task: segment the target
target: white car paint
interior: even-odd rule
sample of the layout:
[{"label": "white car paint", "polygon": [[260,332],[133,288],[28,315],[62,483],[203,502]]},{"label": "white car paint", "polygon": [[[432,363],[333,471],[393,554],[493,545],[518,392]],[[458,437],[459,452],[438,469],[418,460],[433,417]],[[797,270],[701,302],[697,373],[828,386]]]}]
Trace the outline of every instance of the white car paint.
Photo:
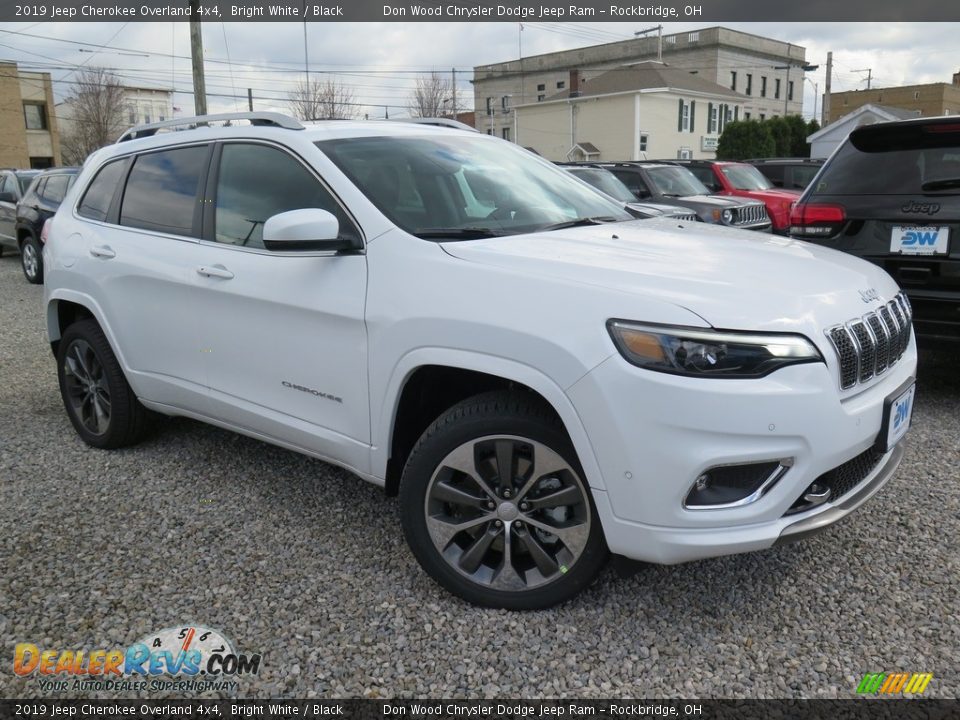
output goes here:
[{"label": "white car paint", "polygon": [[[785,238],[660,219],[449,243],[421,240],[394,226],[314,144],[338,136],[458,134],[462,131],[398,123],[341,122],[316,124],[302,131],[263,127],[203,128],[117,144],[92,155],[54,219],[45,249],[47,322],[50,341],[58,340],[57,301],[84,304],[102,326],[135,393],[151,409],[193,417],[336,463],[377,484],[384,484],[398,401],[406,381],[417,368],[432,364],[480,371],[524,384],[544,396],[562,419],[582,464],[611,551],[636,559],[670,563],[771,546],[798,517],[782,518],[784,511],[815,478],[869,448],[880,431],[884,400],[916,372],[914,341],[893,370],[847,391],[839,390],[837,358],[823,331],[889,301],[899,289],[883,270],[850,256]],[[76,215],[75,207],[90,179],[107,159],[148,149],[225,138],[250,138],[272,142],[299,156],[342,200],[363,232],[364,253],[340,256],[325,252],[272,252],[167,236],[94,222]],[[815,343],[826,362],[789,366],[759,380],[718,380],[675,376],[639,369],[620,356],[605,326],[610,318],[692,327],[797,332]],[[698,513],[681,505],[694,479],[708,466],[772,458],[793,457],[796,464],[768,495],[744,507]],[[835,520],[847,511],[827,504],[799,518]],[[893,450],[863,484],[894,468],[900,456]],[[866,305],[859,291],[874,287],[880,299]],[[226,274],[199,274],[197,268],[219,268]]]}]

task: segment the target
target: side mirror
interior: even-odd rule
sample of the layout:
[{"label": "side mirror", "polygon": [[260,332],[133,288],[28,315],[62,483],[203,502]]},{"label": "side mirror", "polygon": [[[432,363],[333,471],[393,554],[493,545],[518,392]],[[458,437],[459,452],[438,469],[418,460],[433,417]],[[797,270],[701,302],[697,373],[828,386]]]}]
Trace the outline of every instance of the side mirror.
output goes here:
[{"label": "side mirror", "polygon": [[12,192],[0,192],[0,202],[16,203],[17,202],[16,198]]},{"label": "side mirror", "polygon": [[639,199],[646,199],[651,197],[651,193],[647,189],[638,187],[633,187],[635,188],[630,188],[634,195]]},{"label": "side mirror", "polygon": [[262,238],[265,249],[273,251],[306,251],[310,250],[329,251],[338,251],[359,249],[359,242],[351,239],[339,237],[339,222],[333,214],[325,210],[317,208],[307,208],[288,211],[272,216],[264,223]]}]

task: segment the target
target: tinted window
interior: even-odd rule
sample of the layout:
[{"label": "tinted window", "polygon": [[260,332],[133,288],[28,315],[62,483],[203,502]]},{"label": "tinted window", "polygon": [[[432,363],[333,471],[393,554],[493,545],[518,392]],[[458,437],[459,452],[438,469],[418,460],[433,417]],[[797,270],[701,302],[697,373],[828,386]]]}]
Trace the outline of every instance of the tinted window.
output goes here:
[{"label": "tinted window", "polygon": [[45,180],[45,184],[38,192],[48,202],[59,205],[62,201],[67,191],[69,179],[68,175],[59,174],[50,176]]},{"label": "tinted window", "polygon": [[89,185],[81,202],[77,209],[79,215],[95,220],[102,221],[106,219],[111,201],[122,174],[125,163],[121,161],[114,161],[104,166]]},{"label": "tinted window", "polygon": [[15,178],[11,173],[3,177],[2,181],[0,181],[0,192],[7,192],[12,193],[16,198],[17,194],[17,187]]},{"label": "tinted window", "polygon": [[760,166],[761,171],[775,186],[782,187],[784,183],[784,179],[785,169],[783,165],[770,164]]},{"label": "tinted window", "polygon": [[633,195],[639,199],[650,197],[651,193],[646,184],[637,172],[626,170],[612,170],[613,174],[626,186]]},{"label": "tinted window", "polygon": [[193,220],[199,181],[206,168],[207,146],[194,146],[141,155],[136,159],[125,188],[119,221],[122,225],[178,235],[193,235]]},{"label": "tinted window", "polygon": [[215,241],[249,247],[262,248],[263,223],[271,216],[294,209],[317,208],[329,211],[337,217],[340,225],[339,237],[358,237],[353,224],[332,196],[303,164],[285,152],[266,145],[228,143],[223,146],[217,184],[215,228]]},{"label": "tinted window", "polygon": [[811,165],[796,166],[791,169],[791,178],[790,187],[796,189],[805,189],[810,182],[819,170],[821,165],[809,164]]},{"label": "tinted window", "polygon": [[712,169],[708,167],[690,167],[688,168],[709,190],[716,191],[720,189],[720,187],[715,177]]}]

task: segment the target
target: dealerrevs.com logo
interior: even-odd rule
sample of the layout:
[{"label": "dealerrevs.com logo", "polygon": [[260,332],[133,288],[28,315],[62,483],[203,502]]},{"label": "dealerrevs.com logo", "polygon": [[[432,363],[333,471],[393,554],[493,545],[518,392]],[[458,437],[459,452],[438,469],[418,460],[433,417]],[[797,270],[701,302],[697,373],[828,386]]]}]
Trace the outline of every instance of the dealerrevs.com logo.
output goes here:
[{"label": "dealerrevs.com logo", "polygon": [[88,691],[234,691],[240,684],[234,679],[258,674],[263,656],[259,653],[238,653],[231,641],[218,631],[197,625],[165,629],[145,636],[127,648],[115,648],[84,650],[68,650],[56,648],[42,648],[32,643],[20,643],[15,646],[13,668],[16,675],[22,677],[35,677],[41,692]]}]

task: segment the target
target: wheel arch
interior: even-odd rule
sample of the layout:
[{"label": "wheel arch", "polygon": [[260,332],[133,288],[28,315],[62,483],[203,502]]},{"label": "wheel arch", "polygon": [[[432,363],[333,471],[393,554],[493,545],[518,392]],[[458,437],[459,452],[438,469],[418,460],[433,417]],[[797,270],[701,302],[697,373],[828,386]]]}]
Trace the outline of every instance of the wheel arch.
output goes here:
[{"label": "wheel arch", "polygon": [[118,359],[121,363],[121,367],[126,368],[109,328],[104,322],[101,311],[90,298],[70,292],[59,291],[48,299],[46,307],[46,320],[48,339],[50,343],[52,352],[56,355],[62,335],[71,324],[83,319],[92,318],[99,324]]},{"label": "wheel arch", "polygon": [[464,399],[489,390],[512,389],[534,395],[556,414],[573,444],[590,488],[604,489],[599,466],[581,421],[572,403],[560,386],[539,371],[526,365],[502,358],[479,356],[469,352],[443,349],[421,348],[407,355],[396,368],[386,388],[381,412],[374,417],[374,443],[372,449],[372,474],[384,478],[387,495],[395,495],[407,456],[422,433],[445,410]]}]

